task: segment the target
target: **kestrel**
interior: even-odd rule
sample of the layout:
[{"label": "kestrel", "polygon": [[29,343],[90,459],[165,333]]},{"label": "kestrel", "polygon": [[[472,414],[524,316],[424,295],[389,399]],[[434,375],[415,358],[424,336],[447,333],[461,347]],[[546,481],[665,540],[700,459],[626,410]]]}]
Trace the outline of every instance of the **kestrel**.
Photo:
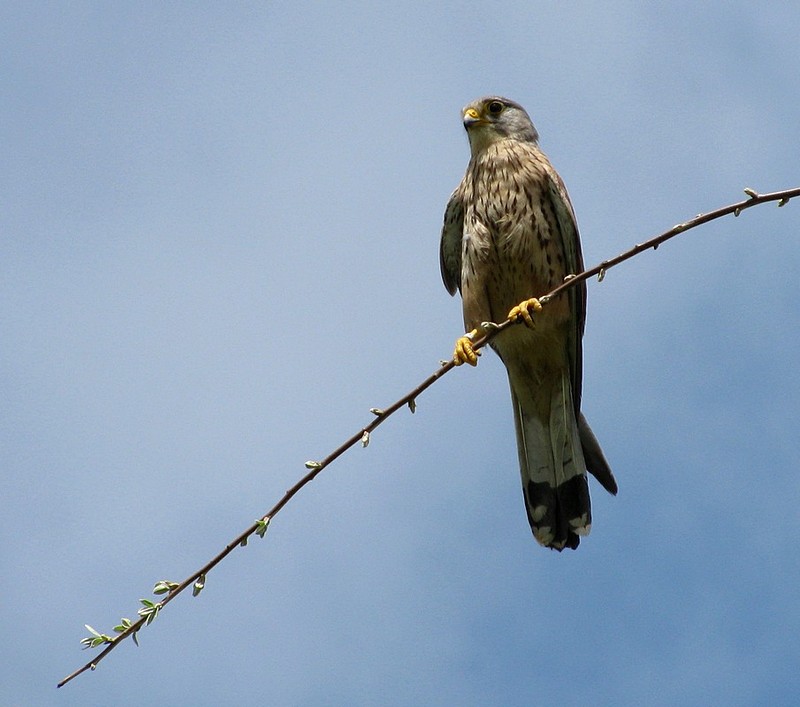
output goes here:
[{"label": "kestrel", "polygon": [[617,494],[617,484],[597,440],[580,410],[582,377],[582,340],[585,320],[586,290],[583,282],[542,305],[534,298],[550,291],[571,275],[583,271],[581,247],[574,213],[564,183],[538,145],[538,134],[524,108],[507,98],[491,96],[474,101],[463,109],[463,122],[469,138],[471,157],[466,173],[447,204],[441,238],[440,261],[443,281],[450,294],[461,291],[466,335],[456,343],[455,362],[477,364],[471,342],[482,330],[482,323],[520,317],[525,322],[502,331],[491,343],[506,367],[511,391],[524,499],[534,537],[541,545],[555,549],[577,548],[581,536],[590,533],[591,507],[586,471],[591,472],[608,492]]}]

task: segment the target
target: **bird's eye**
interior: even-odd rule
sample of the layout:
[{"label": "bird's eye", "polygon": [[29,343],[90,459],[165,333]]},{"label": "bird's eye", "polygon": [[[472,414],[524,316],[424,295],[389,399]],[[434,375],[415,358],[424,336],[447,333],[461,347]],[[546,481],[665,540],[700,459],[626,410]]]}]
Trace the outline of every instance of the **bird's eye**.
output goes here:
[{"label": "bird's eye", "polygon": [[503,103],[497,100],[489,102],[487,107],[490,114],[495,115],[499,115],[503,111],[504,107]]}]

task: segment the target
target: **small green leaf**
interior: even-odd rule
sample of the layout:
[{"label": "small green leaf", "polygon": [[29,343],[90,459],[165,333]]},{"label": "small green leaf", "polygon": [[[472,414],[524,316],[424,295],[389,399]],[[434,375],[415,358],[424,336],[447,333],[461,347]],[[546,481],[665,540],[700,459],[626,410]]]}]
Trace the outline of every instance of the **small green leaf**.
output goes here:
[{"label": "small green leaf", "polygon": [[159,595],[171,592],[180,585],[178,583],[165,580],[161,580],[155,584],[153,591],[154,594]]},{"label": "small green leaf", "polygon": [[97,638],[87,637],[81,640],[81,645],[82,643],[84,649],[93,648],[97,647],[106,642],[101,638]]},{"label": "small green leaf", "polygon": [[106,644],[113,643],[114,639],[108,635],[100,633],[87,624],[84,625],[92,635],[84,638],[80,642],[84,649],[93,648]]},{"label": "small green leaf", "polygon": [[153,602],[147,599],[140,599],[140,603],[143,603],[143,608],[138,610],[137,614],[146,619],[145,625],[148,625],[154,621],[162,607],[162,604]]},{"label": "small green leaf", "polygon": [[205,575],[201,575],[195,582],[193,588],[193,596],[198,596],[200,592],[204,589],[206,579]]},{"label": "small green leaf", "polygon": [[132,623],[130,619],[126,618],[122,618],[119,625],[114,627],[114,631],[118,633],[122,633],[126,631],[131,627]]},{"label": "small green leaf", "polygon": [[322,464],[321,463],[317,461],[310,460],[305,462],[305,467],[311,470],[314,470],[322,468]]},{"label": "small green leaf", "polygon": [[265,536],[271,520],[269,517],[256,520],[257,529],[255,531],[257,535],[262,538]]}]

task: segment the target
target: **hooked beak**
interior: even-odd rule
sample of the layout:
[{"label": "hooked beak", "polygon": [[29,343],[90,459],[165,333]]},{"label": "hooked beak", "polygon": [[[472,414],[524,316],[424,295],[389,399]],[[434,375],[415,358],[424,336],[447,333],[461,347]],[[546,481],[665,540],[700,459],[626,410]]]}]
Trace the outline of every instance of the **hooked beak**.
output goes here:
[{"label": "hooked beak", "polygon": [[463,123],[465,128],[468,129],[475,126],[485,125],[489,122],[483,119],[475,108],[468,108],[464,111],[463,118]]}]

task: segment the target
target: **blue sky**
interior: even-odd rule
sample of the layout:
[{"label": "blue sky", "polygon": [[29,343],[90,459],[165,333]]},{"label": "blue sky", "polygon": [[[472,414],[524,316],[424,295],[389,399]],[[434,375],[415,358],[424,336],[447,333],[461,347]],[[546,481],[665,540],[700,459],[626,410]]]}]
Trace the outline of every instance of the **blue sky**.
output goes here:
[{"label": "blue sky", "polygon": [[5,3],[0,11],[2,161],[0,168],[0,433],[3,625],[0,702],[10,705],[196,704],[361,705],[790,704],[800,691],[800,559],[794,541],[800,496],[797,272],[800,268],[800,203],[762,206],[689,233],[590,282],[583,405],[621,484],[617,499],[593,485],[593,533],[574,554],[545,552],[531,538],[521,498],[509,395],[501,363],[487,353],[476,370],[455,370],[418,400],[417,414],[400,413],[320,476],[279,515],[266,538],[237,551],[212,573],[200,598],[180,597],[139,638],[57,693],[55,683],[90,657],[79,645],[84,622],[107,631],[160,579],[185,578],[259,516],[317,459],[435,369],[461,331],[460,302],[447,296],[438,276],[438,240],[443,208],[469,157],[458,109],[486,92],[507,95],[528,108],[547,152],[569,186],[590,265],[698,213],[741,199],[744,186],[767,192],[800,184],[799,11],[793,3],[540,3],[296,3],[279,7],[255,3]]}]

